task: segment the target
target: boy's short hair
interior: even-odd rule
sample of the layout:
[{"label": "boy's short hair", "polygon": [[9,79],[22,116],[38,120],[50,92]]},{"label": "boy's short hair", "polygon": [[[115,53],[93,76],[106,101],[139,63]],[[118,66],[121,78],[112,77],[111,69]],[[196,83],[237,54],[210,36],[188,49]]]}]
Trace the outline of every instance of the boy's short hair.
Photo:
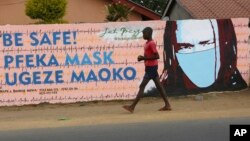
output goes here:
[{"label": "boy's short hair", "polygon": [[147,34],[152,35],[153,31],[154,30],[150,27],[145,27],[147,28],[144,28],[142,32]]}]

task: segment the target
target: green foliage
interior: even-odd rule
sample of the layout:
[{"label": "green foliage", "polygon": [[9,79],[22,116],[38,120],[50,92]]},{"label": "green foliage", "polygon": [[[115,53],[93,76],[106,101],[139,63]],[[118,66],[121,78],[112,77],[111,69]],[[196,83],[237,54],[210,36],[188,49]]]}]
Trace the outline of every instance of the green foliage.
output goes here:
[{"label": "green foliage", "polygon": [[38,23],[48,24],[59,23],[64,23],[66,22],[63,18],[66,12],[67,0],[27,0],[26,3],[26,7],[25,11],[26,15],[30,17],[32,19],[38,19],[39,21]]},{"label": "green foliage", "polygon": [[109,21],[128,21],[128,17],[131,12],[132,12],[133,8],[130,8],[123,4],[119,3],[113,3],[105,6],[106,8],[106,10],[108,14],[106,17],[106,20]]}]

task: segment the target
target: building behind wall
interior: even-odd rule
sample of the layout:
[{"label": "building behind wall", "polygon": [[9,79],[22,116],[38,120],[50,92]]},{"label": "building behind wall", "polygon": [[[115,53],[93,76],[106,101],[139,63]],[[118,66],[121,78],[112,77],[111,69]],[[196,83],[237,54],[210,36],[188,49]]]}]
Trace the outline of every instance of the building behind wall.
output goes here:
[{"label": "building behind wall", "polygon": [[[84,23],[89,22],[87,23],[105,22],[106,11],[105,10],[105,5],[108,4],[112,3],[112,0],[68,0],[68,6],[66,10],[66,14],[64,18],[66,20],[70,23]],[[30,24],[35,22],[36,21],[29,18],[29,17],[25,15],[25,4],[26,0],[0,0],[0,25],[11,24]],[[140,14],[136,12],[132,12],[132,13],[129,17],[130,22],[131,21],[137,21],[142,19]]]},{"label": "building behind wall", "polygon": [[169,0],[168,4],[163,15],[163,17],[168,17],[168,19],[172,20],[193,19],[208,19],[210,18],[215,19],[236,18],[250,18],[250,0]]}]

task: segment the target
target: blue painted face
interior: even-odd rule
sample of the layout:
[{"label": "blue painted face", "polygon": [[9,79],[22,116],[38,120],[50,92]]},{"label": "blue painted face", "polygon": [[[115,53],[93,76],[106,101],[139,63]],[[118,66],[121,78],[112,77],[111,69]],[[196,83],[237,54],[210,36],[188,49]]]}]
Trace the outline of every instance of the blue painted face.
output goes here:
[{"label": "blue painted face", "polygon": [[216,20],[184,20],[182,21],[177,21],[177,31],[176,29],[177,42],[179,49],[176,53],[177,58],[180,66],[184,72],[195,85],[202,88],[208,87],[214,83],[218,76],[218,72],[220,67],[220,56],[218,44],[218,28]]}]

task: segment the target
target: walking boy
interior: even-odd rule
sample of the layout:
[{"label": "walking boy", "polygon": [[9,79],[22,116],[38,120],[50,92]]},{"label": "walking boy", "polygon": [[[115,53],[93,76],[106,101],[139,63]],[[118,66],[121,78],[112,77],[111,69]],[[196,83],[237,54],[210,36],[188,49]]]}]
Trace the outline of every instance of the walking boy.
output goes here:
[{"label": "walking boy", "polygon": [[158,63],[157,59],[159,59],[159,55],[156,48],[156,43],[153,41],[152,36],[153,30],[151,27],[147,27],[142,31],[143,33],[143,38],[147,41],[144,47],[144,56],[140,55],[138,56],[137,60],[140,61],[144,60],[145,68],[145,74],[143,80],[140,85],[139,90],[139,91],[136,98],[131,105],[127,105],[123,106],[124,109],[132,113],[133,113],[134,110],[136,105],[143,96],[144,90],[146,86],[151,79],[153,80],[155,84],[157,89],[159,90],[160,94],[164,101],[165,105],[165,106],[158,110],[161,111],[167,111],[171,110],[171,107],[166,96],[165,90],[164,89],[160,82],[159,76],[157,71],[158,69]]}]

